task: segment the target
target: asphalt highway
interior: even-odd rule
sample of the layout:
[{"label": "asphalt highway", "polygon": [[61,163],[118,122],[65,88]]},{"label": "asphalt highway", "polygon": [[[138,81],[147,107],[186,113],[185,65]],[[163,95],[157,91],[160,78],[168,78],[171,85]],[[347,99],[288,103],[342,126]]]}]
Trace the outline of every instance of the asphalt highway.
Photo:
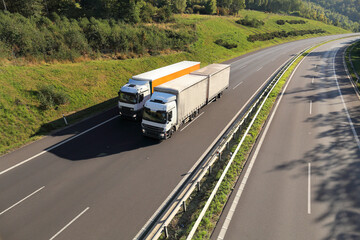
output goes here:
[{"label": "asphalt highway", "polygon": [[[249,160],[248,165],[253,164],[248,179],[241,178],[213,234],[211,239],[247,239],[265,239],[269,240],[308,239],[326,240],[331,239],[360,239],[360,140],[360,99],[356,94],[347,76],[343,63],[343,50],[354,38],[334,41],[321,46],[310,53],[302,62],[291,79],[276,110],[273,111],[274,117],[267,124]],[[235,195],[239,195],[238,204],[234,203]]]},{"label": "asphalt highway", "polygon": [[142,137],[139,123],[122,120],[118,117],[116,109],[110,110],[22,148],[0,158],[0,240],[57,239],[133,239],[144,225],[203,154],[216,139],[226,126],[279,66],[301,50],[316,43],[335,38],[340,36],[329,36],[298,41],[269,48],[228,61],[231,65],[230,86],[221,99],[203,108],[202,115],[181,131],[176,132],[171,139],[162,142]]}]

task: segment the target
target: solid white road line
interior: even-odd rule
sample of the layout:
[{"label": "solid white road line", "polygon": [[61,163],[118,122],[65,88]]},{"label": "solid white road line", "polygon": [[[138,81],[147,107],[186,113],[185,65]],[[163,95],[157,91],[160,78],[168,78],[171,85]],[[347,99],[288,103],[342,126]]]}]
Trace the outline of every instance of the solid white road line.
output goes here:
[{"label": "solid white road line", "polygon": [[335,77],[336,82],[339,94],[343,104],[344,109],[346,113],[349,124],[353,134],[358,147],[360,150],[360,141],[355,129],[346,105],[342,95],[341,90],[339,85],[337,76],[335,66],[335,59],[338,52],[340,48],[335,52],[333,59],[333,73]]},{"label": "solid white road line", "polygon": [[233,86],[233,90],[237,88],[237,87],[243,83],[244,82],[242,82],[238,83],[234,88]]},{"label": "solid white road line", "polygon": [[314,77],[312,77],[312,84],[314,84]]},{"label": "solid white road line", "polygon": [[62,232],[67,228],[80,217],[87,211],[91,208],[88,207],[84,210],[71,221],[58,232],[52,237],[49,239],[52,240],[55,238]]},{"label": "solid white road line", "polygon": [[311,163],[308,163],[308,214],[311,214]]},{"label": "solid white road line", "polygon": [[111,118],[93,127],[67,139],[45,150],[23,161],[11,167],[0,172],[0,176],[1,175],[13,169],[26,163],[35,158],[44,154],[74,139],[92,130],[109,122],[116,118],[120,117],[118,115],[116,116]]},{"label": "solid white road line", "polygon": [[190,125],[197,119],[206,112],[203,112],[201,113],[194,119],[190,122],[188,123],[190,124],[188,124],[181,129],[180,132],[184,130],[185,129]]},{"label": "solid white road line", "polygon": [[29,195],[16,203],[11,206],[0,213],[0,216],[10,210],[24,201],[34,195],[46,187],[44,186],[40,188]]},{"label": "solid white road line", "polygon": [[222,227],[218,236],[217,240],[221,240],[225,239],[225,237],[227,230],[228,229],[234,213],[239,202],[244,189],[251,172],[254,164],[268,131],[275,114],[287,88],[292,79],[293,76],[298,68],[306,57],[304,57],[298,64],[294,70],[293,71],[290,77],[282,91],[280,96],[271,115],[257,146],[251,159],[248,167],[240,185],[234,200],[227,215],[224,223]]},{"label": "solid white road line", "polygon": [[312,113],[312,100],[310,100],[310,116]]}]

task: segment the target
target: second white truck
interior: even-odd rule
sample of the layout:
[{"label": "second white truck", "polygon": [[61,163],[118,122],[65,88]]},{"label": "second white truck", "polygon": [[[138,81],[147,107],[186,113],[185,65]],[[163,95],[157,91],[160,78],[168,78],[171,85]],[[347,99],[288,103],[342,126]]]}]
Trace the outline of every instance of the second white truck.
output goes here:
[{"label": "second white truck", "polygon": [[220,97],[223,92],[229,85],[230,65],[222,64],[212,64],[184,76],[178,78],[154,88],[154,92],[151,98],[145,103],[143,112],[142,127],[143,135],[160,139],[168,139],[184,123],[196,117],[202,107],[215,99]]}]

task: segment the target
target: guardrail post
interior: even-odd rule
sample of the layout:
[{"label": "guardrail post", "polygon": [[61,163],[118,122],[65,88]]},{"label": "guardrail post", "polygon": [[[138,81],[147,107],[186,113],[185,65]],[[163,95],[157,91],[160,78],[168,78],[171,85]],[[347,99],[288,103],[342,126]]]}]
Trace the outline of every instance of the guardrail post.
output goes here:
[{"label": "guardrail post", "polygon": [[66,126],[67,124],[68,126],[68,123],[63,113],[62,115]]},{"label": "guardrail post", "polygon": [[186,203],[187,202],[183,201],[183,210],[185,213],[187,209],[186,208]]},{"label": "guardrail post", "polygon": [[212,166],[209,166],[208,171],[209,171],[209,175],[211,175],[212,171]]},{"label": "guardrail post", "polygon": [[229,150],[230,146],[230,142],[228,141],[226,145],[227,150]]},{"label": "guardrail post", "polygon": [[164,230],[165,238],[167,239],[169,236],[167,226],[164,226]]},{"label": "guardrail post", "polygon": [[197,181],[197,190],[200,191],[200,186],[201,188],[200,184],[200,180],[198,183]]}]

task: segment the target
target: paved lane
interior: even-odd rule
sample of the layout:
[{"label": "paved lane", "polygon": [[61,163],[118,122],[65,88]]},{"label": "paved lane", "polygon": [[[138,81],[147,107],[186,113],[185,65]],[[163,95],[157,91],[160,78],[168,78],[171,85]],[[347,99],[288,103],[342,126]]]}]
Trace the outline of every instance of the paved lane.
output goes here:
[{"label": "paved lane", "polygon": [[[176,133],[169,141],[160,142],[142,137],[139,123],[123,121],[116,117],[112,120],[62,145],[45,152],[41,155],[15,168],[0,175],[0,213],[25,198],[26,199],[0,216],[0,237],[7,240],[38,239],[105,239],[132,239],[207,149],[217,138],[227,124],[275,70],[293,55],[308,46],[332,37],[323,37],[284,44],[241,57],[232,61],[231,84],[222,99],[202,109],[203,114],[183,131]],[[112,110],[87,121],[27,146],[0,158],[0,171],[5,170],[63,140],[115,116],[117,111]],[[27,198],[30,194],[43,187],[43,189]],[[244,83],[236,87],[240,82]]]},{"label": "paved lane", "polygon": [[301,64],[295,73],[285,92],[271,123],[262,135],[264,142],[256,147],[255,151],[259,151],[257,157],[253,154],[250,159],[256,160],[238,204],[229,225],[224,224],[224,220],[228,215],[232,200],[228,205],[213,235],[212,239],[278,239],[359,239],[360,235],[360,145],[358,138],[360,131],[360,102],[347,78],[343,65],[343,49],[351,40],[345,39],[326,44],[314,50]]}]

